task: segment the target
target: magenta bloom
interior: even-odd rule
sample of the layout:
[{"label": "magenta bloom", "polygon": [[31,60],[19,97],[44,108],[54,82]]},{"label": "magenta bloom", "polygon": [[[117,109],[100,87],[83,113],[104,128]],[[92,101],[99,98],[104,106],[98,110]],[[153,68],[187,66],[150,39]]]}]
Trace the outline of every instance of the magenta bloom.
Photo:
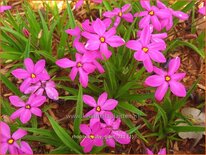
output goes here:
[{"label": "magenta bloom", "polygon": [[15,119],[19,117],[22,123],[24,124],[28,122],[31,118],[32,114],[33,114],[40,117],[42,116],[42,111],[38,108],[46,101],[46,97],[44,96],[38,96],[34,94],[31,94],[27,102],[25,103],[17,96],[11,96],[9,97],[10,103],[14,106],[20,108],[14,112],[10,117],[11,119]]},{"label": "magenta bloom", "polygon": [[[83,5],[84,1],[85,0],[78,0],[78,1],[75,6],[75,9],[78,9]],[[102,3],[102,0],[91,0],[95,3]]]},{"label": "magenta bloom", "polygon": [[149,26],[150,25],[146,26],[145,27],[141,33],[140,39],[136,40],[131,40],[127,42],[126,47],[127,47],[133,50],[137,50],[136,51],[134,54],[134,58],[138,61],[142,61],[144,65],[144,66],[148,72],[152,72],[153,70],[153,65],[151,59],[156,62],[162,63],[166,62],[166,58],[164,56],[160,51],[161,50],[165,48],[165,47],[164,43],[160,42],[156,42],[150,43],[151,41],[151,34]]},{"label": "magenta bloom", "polygon": [[13,7],[9,6],[0,6],[0,13],[2,13],[7,10],[9,10]]},{"label": "magenta bloom", "polygon": [[[166,148],[162,148],[164,149],[160,149],[160,151],[156,154],[161,155],[166,155]],[[146,148],[146,153],[149,155],[154,155],[154,154],[150,149]]]},{"label": "magenta bloom", "polygon": [[83,101],[88,105],[92,107],[93,107],[93,109],[86,113],[84,117],[87,117],[92,116],[91,120],[90,120],[92,125],[93,124],[96,122],[99,122],[100,121],[100,117],[104,117],[104,113],[107,111],[108,113],[112,113],[110,111],[114,109],[117,106],[118,102],[117,100],[111,99],[106,99],[108,98],[108,94],[105,92],[103,93],[99,96],[97,103],[94,98],[88,95],[83,95]]},{"label": "magenta bloom", "polygon": [[80,145],[83,147],[84,147],[84,152],[87,153],[91,151],[94,145],[95,146],[102,146],[103,144],[103,140],[105,135],[108,134],[108,130],[105,128],[101,128],[101,126],[100,122],[98,122],[93,125],[87,126],[89,125],[83,124],[81,124],[80,127],[81,132],[87,136],[81,141]]},{"label": "magenta bloom", "polygon": [[168,18],[170,14],[169,13],[167,10],[168,9],[159,9],[155,6],[151,6],[150,4],[150,0],[140,0],[141,6],[145,9],[147,10],[145,11],[143,11],[139,13],[137,13],[133,16],[144,17],[140,20],[139,25],[140,26],[138,27],[143,28],[151,23],[152,23],[152,24],[156,30],[160,31],[162,29],[160,21],[162,19]]},{"label": "magenta bloom", "polygon": [[28,88],[25,89],[24,93],[27,94],[34,94],[42,96],[44,93],[45,92],[48,97],[53,100],[58,100],[59,95],[58,92],[55,87],[56,87],[55,83],[51,80],[47,81],[45,81],[39,82],[35,84],[31,84]]},{"label": "magenta bloom", "polygon": [[122,46],[125,42],[122,38],[116,35],[115,36],[116,30],[115,28],[112,28],[107,31],[106,30],[106,26],[104,22],[99,19],[96,19],[92,25],[93,28],[96,34],[94,34],[87,32],[82,32],[82,36],[83,36],[88,39],[88,40],[85,46],[86,49],[89,50],[93,51],[94,50],[99,50],[101,54],[102,54],[108,59],[112,54],[112,53],[108,48],[108,44],[113,47],[117,47]]},{"label": "magenta bloom", "polygon": [[183,79],[185,77],[185,73],[176,73],[180,65],[180,59],[181,58],[177,57],[169,61],[169,67],[168,72],[163,71],[163,70],[156,67],[154,67],[154,72],[157,74],[155,75],[150,76],[145,80],[145,84],[152,87],[158,87],[155,93],[155,98],[159,101],[161,101],[165,95],[169,87],[173,94],[179,97],[185,97],[186,95],[186,90],[184,86],[179,81]]},{"label": "magenta bloom", "polygon": [[31,148],[27,142],[23,141],[21,141],[20,144],[20,148],[18,149],[18,153],[21,154],[33,154],[33,152]]},{"label": "magenta bloom", "polygon": [[114,10],[110,11],[104,12],[103,16],[110,18],[116,17],[116,19],[114,25],[116,27],[118,26],[121,21],[121,17],[122,18],[128,22],[132,23],[133,21],[133,15],[130,13],[127,12],[130,10],[131,6],[130,4],[128,4],[124,5],[121,9],[119,8],[115,8]]},{"label": "magenta bloom", "polygon": [[109,130],[109,134],[105,137],[106,141],[106,144],[111,147],[115,147],[115,141],[119,142],[121,144],[129,144],[130,142],[130,138],[129,134],[128,134],[124,131],[120,130],[119,127],[121,122],[120,118],[119,118],[115,120],[115,118],[113,114],[111,113],[105,112],[104,115],[103,119],[106,124],[102,124],[103,129],[104,128],[107,128]]},{"label": "magenta bloom", "polygon": [[[10,131],[10,127],[5,123],[4,122],[0,122],[0,138],[1,136],[0,143],[0,154],[6,154],[9,149],[9,151],[10,154],[18,154],[18,152],[20,148],[24,148],[24,152],[25,151],[30,154],[33,154],[31,149],[29,145],[25,142],[20,144],[22,146],[19,146],[17,141],[18,141],[28,133],[25,130],[19,129],[16,131],[11,135]],[[26,149],[25,147],[26,145]]]},{"label": "magenta bloom", "polygon": [[50,77],[46,70],[45,69],[45,60],[41,59],[35,65],[32,60],[33,59],[27,58],[24,60],[24,64],[26,68],[26,70],[21,68],[16,69],[12,71],[12,73],[16,78],[20,79],[24,79],[24,82],[21,84],[20,89],[23,92],[30,84],[31,83],[37,83],[39,81],[44,81],[50,79]]},{"label": "magenta bloom", "polygon": [[206,10],[205,3],[204,1],[204,6],[203,6],[200,8],[199,8],[198,12],[203,15],[206,16]]},{"label": "magenta bloom", "polygon": [[172,28],[173,24],[173,16],[174,16],[180,19],[181,20],[186,20],[190,17],[185,13],[180,11],[176,11],[170,8],[166,8],[168,7],[163,3],[161,1],[157,0],[157,4],[158,8],[166,10],[164,11],[169,15],[168,17],[163,19],[159,22],[161,22],[162,30],[165,26],[166,28],[166,30],[170,30]]},{"label": "magenta bloom", "polygon": [[56,61],[56,64],[61,67],[64,68],[72,68],[70,75],[69,75],[72,81],[74,80],[78,72],[79,72],[79,81],[83,87],[87,87],[88,83],[88,75],[93,72],[95,71],[96,67],[93,63],[94,58],[93,57],[92,55],[88,55],[84,54],[83,56],[80,54],[76,53],[76,61],[71,61],[70,59],[66,58],[60,59]]},{"label": "magenta bloom", "polygon": [[23,28],[22,31],[24,35],[24,36],[28,38],[30,36],[30,32],[27,30],[29,29]]}]

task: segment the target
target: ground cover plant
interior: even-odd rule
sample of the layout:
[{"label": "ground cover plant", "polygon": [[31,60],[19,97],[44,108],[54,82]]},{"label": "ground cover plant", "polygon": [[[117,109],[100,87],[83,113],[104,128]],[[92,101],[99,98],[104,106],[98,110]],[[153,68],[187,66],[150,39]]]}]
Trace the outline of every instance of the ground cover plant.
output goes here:
[{"label": "ground cover plant", "polygon": [[205,92],[205,51],[205,31],[204,27],[206,11],[204,2],[200,0],[118,0],[111,1],[103,0],[46,1],[5,1],[0,3],[0,36],[1,44],[0,61],[2,65],[0,71],[1,87],[0,154],[81,154],[85,153],[98,154],[106,153],[111,154],[179,154],[205,154],[205,114],[204,110]]}]

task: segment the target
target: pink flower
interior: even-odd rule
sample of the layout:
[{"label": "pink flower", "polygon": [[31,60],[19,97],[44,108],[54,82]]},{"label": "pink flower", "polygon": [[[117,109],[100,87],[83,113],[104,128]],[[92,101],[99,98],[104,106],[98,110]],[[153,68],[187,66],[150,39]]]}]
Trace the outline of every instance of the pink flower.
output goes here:
[{"label": "pink flower", "polygon": [[29,87],[25,89],[24,93],[27,94],[34,94],[42,96],[44,93],[45,91],[47,95],[50,99],[54,100],[58,100],[59,95],[58,92],[55,87],[56,87],[55,83],[51,80],[47,81],[45,81],[39,82],[35,84],[31,84]]},{"label": "pink flower", "polygon": [[150,43],[151,41],[151,32],[149,26],[150,25],[146,26],[145,27],[141,33],[140,39],[136,40],[131,40],[127,42],[126,47],[127,47],[133,50],[137,50],[136,51],[134,54],[134,58],[138,61],[142,61],[144,65],[144,66],[148,72],[152,72],[153,70],[153,65],[151,59],[155,61],[156,62],[162,63],[166,62],[166,58],[164,56],[160,51],[161,50],[165,48],[165,47],[164,43],[160,42],[154,42]]},{"label": "pink flower", "polygon": [[2,13],[7,10],[9,10],[13,7],[9,6],[0,6],[0,13]]},{"label": "pink flower", "polygon": [[179,81],[185,77],[185,73],[176,73],[180,65],[180,58],[178,57],[176,57],[169,62],[169,67],[168,72],[163,71],[163,70],[156,67],[154,67],[154,73],[155,71],[156,75],[149,76],[145,81],[145,84],[152,87],[158,87],[155,93],[155,98],[159,101],[161,101],[166,93],[168,89],[169,86],[170,88],[170,89],[174,95],[181,97],[185,97],[186,95],[186,90],[184,86]]},{"label": "pink flower", "polygon": [[174,16],[182,20],[187,20],[189,17],[187,14],[180,11],[176,11],[170,8],[167,8],[165,4],[158,0],[157,1],[157,5],[159,9],[164,9],[166,13],[167,11],[169,16],[168,17],[163,19],[160,21],[162,26],[162,30],[165,26],[166,28],[167,31],[171,29],[173,25],[173,16]]},{"label": "pink flower", "polygon": [[[24,148],[24,151],[30,154],[33,154],[31,149],[29,145],[25,142],[20,144],[21,146],[18,145],[18,141],[28,133],[25,130],[19,129],[16,131],[11,135],[10,131],[10,127],[5,123],[4,122],[0,122],[0,138],[1,136],[0,143],[0,154],[6,154],[9,149],[9,151],[10,154],[18,154],[18,152],[20,148]],[[24,147],[25,145],[26,143],[26,148]]]},{"label": "pink flower", "polygon": [[121,144],[129,144],[130,142],[130,137],[126,132],[119,129],[120,124],[121,122],[120,118],[119,118],[115,120],[115,118],[113,114],[111,113],[105,112],[104,115],[103,119],[106,124],[102,124],[103,129],[104,128],[107,128],[109,130],[109,134],[105,137],[106,141],[106,144],[111,147],[115,147],[115,141],[119,142]]},{"label": "pink flower", "polygon": [[23,28],[22,31],[24,35],[24,36],[28,38],[30,36],[30,32],[25,28]]},{"label": "pink flower", "polygon": [[88,50],[100,50],[100,53],[104,55],[107,59],[112,55],[112,53],[108,48],[108,44],[113,47],[117,47],[122,46],[125,42],[122,38],[116,35],[115,36],[116,30],[115,28],[112,28],[107,31],[106,30],[106,26],[104,22],[99,19],[96,19],[92,25],[93,28],[96,34],[94,34],[87,32],[82,32],[82,36],[83,36],[88,39],[87,44],[86,42],[85,48]]},{"label": "pink flower", "polygon": [[101,146],[103,145],[103,141],[104,137],[108,132],[108,130],[104,128],[101,128],[100,122],[98,122],[93,125],[87,126],[89,125],[83,124],[81,124],[80,127],[81,132],[87,136],[81,141],[80,145],[84,147],[84,152],[87,153],[91,151],[94,145],[95,146]]},{"label": "pink flower", "polygon": [[75,78],[78,72],[79,72],[79,81],[83,87],[87,87],[88,83],[88,75],[93,72],[95,71],[96,67],[93,63],[93,61],[94,59],[92,55],[88,55],[84,54],[83,56],[80,54],[76,53],[76,61],[71,61],[70,59],[66,58],[60,59],[56,61],[56,64],[61,67],[64,68],[72,68],[72,69],[69,76],[73,82]]},{"label": "pink flower", "polygon": [[[85,0],[78,0],[78,1],[75,6],[75,9],[78,9],[83,5],[84,1]],[[95,3],[102,3],[102,0],[91,0]]]},{"label": "pink flower", "polygon": [[118,26],[121,20],[121,18],[125,19],[126,21],[132,23],[133,21],[133,16],[130,12],[129,14],[128,11],[131,7],[131,5],[129,4],[124,5],[121,9],[119,8],[115,8],[114,10],[110,11],[104,12],[103,16],[110,18],[116,17],[116,19],[114,25],[116,27]]},{"label": "pink flower", "polygon": [[83,101],[88,105],[92,107],[93,107],[93,109],[86,113],[84,117],[86,117],[93,116],[90,121],[91,121],[91,124],[95,124],[93,123],[98,122],[100,121],[100,117],[104,116],[104,114],[106,111],[110,113],[111,113],[110,111],[114,109],[117,106],[118,102],[119,101],[112,99],[108,99],[107,101],[108,94],[106,92],[102,93],[99,97],[97,103],[94,98],[88,95],[83,95]]},{"label": "pink flower", "polygon": [[20,79],[24,79],[24,82],[21,84],[20,89],[23,92],[30,84],[31,83],[37,83],[39,81],[44,81],[50,79],[50,77],[46,70],[45,69],[45,60],[41,59],[35,65],[32,60],[33,59],[27,58],[24,60],[24,64],[26,68],[26,70],[21,68],[16,69],[12,71],[12,73],[16,78]]},{"label": "pink flower", "polygon": [[170,15],[167,9],[159,9],[155,6],[151,6],[150,4],[150,0],[140,0],[141,6],[145,9],[147,10],[145,11],[143,11],[139,13],[137,13],[133,16],[144,17],[140,20],[139,25],[140,26],[138,27],[143,28],[151,23],[152,23],[152,24],[156,30],[160,31],[162,29],[160,21],[161,19],[168,18],[169,14]]},{"label": "pink flower", "polygon": [[36,96],[35,94],[31,94],[27,102],[25,103],[17,96],[10,96],[9,99],[12,105],[16,107],[19,107],[19,109],[13,113],[10,117],[11,119],[15,119],[19,117],[22,123],[24,124],[28,122],[31,118],[32,114],[33,114],[40,117],[42,116],[42,111],[38,108],[46,101],[46,97],[44,96]]},{"label": "pink flower", "polygon": [[203,15],[206,16],[206,11],[205,2],[202,2],[205,4],[200,8],[199,8],[198,12]]},{"label": "pink flower", "polygon": [[[162,148],[164,149],[160,149],[160,152],[159,150],[158,155],[166,155],[166,148]],[[154,154],[150,149],[146,148],[146,153],[149,155],[154,155]]]}]

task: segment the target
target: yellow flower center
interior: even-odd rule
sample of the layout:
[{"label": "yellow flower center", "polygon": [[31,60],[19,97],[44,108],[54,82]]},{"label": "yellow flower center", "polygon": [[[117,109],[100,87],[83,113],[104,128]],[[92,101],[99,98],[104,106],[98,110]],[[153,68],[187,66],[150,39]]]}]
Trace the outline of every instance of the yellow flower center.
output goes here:
[{"label": "yellow flower center", "polygon": [[122,12],[119,12],[118,15],[120,18],[122,16]]},{"label": "yellow flower center", "polygon": [[146,53],[147,53],[149,49],[147,47],[143,47],[142,50]]},{"label": "yellow flower center", "polygon": [[150,10],[152,11],[149,11],[149,15],[152,16],[154,15],[154,11]]},{"label": "yellow flower center", "polygon": [[167,81],[167,82],[171,80],[171,77],[167,75],[166,77],[165,75],[165,81]]},{"label": "yellow flower center", "polygon": [[78,61],[77,66],[78,68],[84,66],[79,62]]},{"label": "yellow flower center", "polygon": [[105,41],[105,38],[104,37],[100,37],[101,44],[102,43],[106,42]]},{"label": "yellow flower center", "polygon": [[89,137],[92,139],[96,138],[95,137],[92,133]]},{"label": "yellow flower center", "polygon": [[14,139],[10,138],[7,142],[9,143],[7,144],[13,144],[14,143]]},{"label": "yellow flower center", "polygon": [[97,112],[100,112],[101,111],[101,107],[99,106],[97,106],[96,109]]},{"label": "yellow flower center", "polygon": [[31,106],[30,105],[26,105],[25,108],[27,109],[31,109]]},{"label": "yellow flower center", "polygon": [[31,78],[36,78],[36,75],[32,73],[31,76]]}]

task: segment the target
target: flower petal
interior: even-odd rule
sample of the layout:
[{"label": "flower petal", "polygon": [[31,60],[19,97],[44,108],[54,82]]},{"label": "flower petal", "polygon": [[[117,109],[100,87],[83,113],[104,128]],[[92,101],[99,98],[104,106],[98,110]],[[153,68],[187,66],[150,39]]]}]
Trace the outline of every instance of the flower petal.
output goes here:
[{"label": "flower petal", "polygon": [[131,4],[126,4],[121,8],[122,12],[126,12],[127,11],[131,8]]},{"label": "flower petal", "polygon": [[154,155],[154,154],[150,149],[146,148],[146,153],[149,155]]},{"label": "flower petal", "polygon": [[169,83],[170,87],[171,90],[174,95],[181,97],[185,97],[186,95],[186,90],[184,85],[180,83],[173,80],[172,79]]},{"label": "flower petal", "polygon": [[25,106],[25,103],[17,96],[10,96],[9,99],[11,104],[15,106],[16,107],[20,107]]},{"label": "flower petal", "polygon": [[114,36],[107,38],[106,41],[109,45],[113,47],[117,47],[122,46],[125,42],[121,37],[117,36]]},{"label": "flower petal", "polygon": [[41,73],[43,70],[45,66],[45,60],[43,59],[41,60],[40,60],[35,64],[34,69],[34,73],[37,74]]},{"label": "flower petal", "polygon": [[131,40],[126,43],[126,47],[131,49],[134,50],[141,50],[142,46],[140,42],[137,40]]},{"label": "flower petal", "polygon": [[178,73],[174,74],[171,76],[172,80],[178,81],[183,79],[185,77],[186,73]]},{"label": "flower petal", "polygon": [[150,58],[156,62],[163,63],[167,62],[166,61],[166,59],[164,55],[160,52],[156,50],[149,50],[148,55],[149,53]]},{"label": "flower petal", "polygon": [[148,55],[147,57],[146,55],[146,57],[143,61],[144,66],[148,72],[152,72],[153,70],[153,65],[151,60]]},{"label": "flower petal", "polygon": [[139,27],[142,28],[146,27],[145,26],[145,25],[149,25],[150,21],[150,17],[151,16],[147,15],[141,19],[139,23]]},{"label": "flower petal", "polygon": [[88,95],[83,95],[83,99],[84,103],[85,103],[90,106],[92,107],[96,107],[97,104],[96,103],[95,99],[92,97]]},{"label": "flower petal", "polygon": [[69,75],[69,77],[70,77],[73,82],[75,78],[78,72],[78,71],[77,67],[73,67],[71,70],[71,71]]},{"label": "flower petal", "polygon": [[101,43],[99,39],[95,39],[97,40],[88,40],[85,46],[86,49],[88,50],[92,50],[93,51],[94,50],[98,50],[100,46]]},{"label": "flower petal", "polygon": [[1,121],[0,124],[0,132],[4,137],[9,138],[10,138],[11,134],[10,136],[10,127],[5,123]]},{"label": "flower petal", "polygon": [[102,120],[103,119],[107,126],[112,126],[113,123],[115,119],[115,116],[110,112],[105,112],[105,113],[101,115]]},{"label": "flower petal", "polygon": [[23,113],[21,112],[24,112],[24,108],[21,108],[17,110],[11,114],[10,118],[13,120],[19,117],[21,117],[19,116]]},{"label": "flower petal", "polygon": [[89,75],[85,72],[84,72],[82,68],[79,68],[79,72],[80,78],[79,76],[79,81],[84,88],[86,88],[88,84],[88,79],[89,81],[88,76]]},{"label": "flower petal", "polygon": [[80,130],[83,134],[87,135],[87,136],[91,134],[91,130],[89,126],[85,124],[81,124],[80,126]]},{"label": "flower petal", "polygon": [[29,77],[30,75],[26,70],[22,69],[16,69],[11,72],[13,76],[14,76],[19,79],[24,79]]},{"label": "flower petal", "polygon": [[93,109],[91,110],[84,115],[84,117],[88,117],[94,115],[95,111],[95,109]]},{"label": "flower petal", "polygon": [[97,105],[101,105],[100,106],[104,104],[106,101],[108,96],[109,95],[105,92],[101,94],[98,99],[97,104]]},{"label": "flower petal", "polygon": [[132,23],[133,21],[133,15],[130,13],[125,13],[127,14],[123,14],[122,17],[124,19],[128,22]]},{"label": "flower petal", "polygon": [[168,89],[168,84],[169,83],[165,82],[160,86],[158,87],[155,93],[155,98],[159,101],[161,101],[165,95]]},{"label": "flower petal", "polygon": [[163,84],[165,80],[163,76],[155,75],[151,75],[153,76],[149,76],[145,81],[145,84],[152,87],[157,87]]},{"label": "flower petal", "polygon": [[112,53],[109,49],[108,51],[108,47],[106,43],[102,43],[100,46],[100,51],[102,54],[104,60],[104,58],[105,56],[107,60],[108,59],[111,57]]},{"label": "flower petal", "polygon": [[103,110],[112,110],[117,106],[118,102],[117,100],[113,99],[109,99],[102,105],[101,106]]},{"label": "flower petal", "polygon": [[23,111],[22,112],[20,116],[20,119],[23,124],[27,123],[31,118],[31,114],[30,110],[27,110],[27,109]]},{"label": "flower petal", "polygon": [[110,134],[107,139],[106,137],[106,144],[109,146],[114,148],[115,146],[115,142],[113,138],[109,138]]},{"label": "flower petal", "polygon": [[82,36],[88,39],[93,40],[98,40],[99,38],[99,36],[98,35],[87,32],[82,32],[82,34],[81,32]]},{"label": "flower petal", "polygon": [[158,16],[152,16],[151,19],[152,24],[157,31],[161,31],[161,24],[157,17]]},{"label": "flower petal", "polygon": [[[46,97],[44,96],[35,96],[32,100],[27,102],[29,104],[33,107],[38,107],[42,105],[42,103],[43,105],[46,100]],[[30,97],[31,97],[31,96],[30,95]]]},{"label": "flower petal", "polygon": [[65,58],[63,58],[58,60],[57,59],[56,64],[62,68],[68,68],[76,66],[76,62],[69,60],[71,59]]},{"label": "flower petal", "polygon": [[32,107],[31,109],[31,113],[32,113],[37,116],[41,117],[42,115],[42,111],[38,108]]},{"label": "flower petal", "polygon": [[181,58],[177,57],[175,58],[171,60],[170,59],[168,70],[168,74],[171,75],[173,74],[179,69],[180,65],[180,59]]},{"label": "flower petal", "polygon": [[140,3],[143,8],[147,10],[150,10],[151,6],[150,5],[150,1],[148,0],[140,0]]},{"label": "flower petal", "polygon": [[[4,143],[6,142],[2,143],[1,142],[0,153],[1,154],[6,154],[8,150],[9,145],[7,144],[9,143]],[[0,8],[0,10],[1,10],[1,9]]]},{"label": "flower petal", "polygon": [[34,64],[31,58],[27,58],[24,60],[24,64],[26,68],[26,69],[29,73],[33,73],[34,71]]},{"label": "flower petal", "polygon": [[112,131],[112,135],[117,142],[121,144],[129,144],[131,140],[129,134],[126,133],[126,132],[119,130],[115,131]]},{"label": "flower petal", "polygon": [[159,150],[158,155],[166,155],[166,148],[162,148],[164,149],[160,149],[160,152]]},{"label": "flower petal", "polygon": [[51,99],[54,100],[58,100],[59,95],[57,90],[55,88],[51,87],[47,87],[45,88],[47,96]]},{"label": "flower petal", "polygon": [[101,36],[105,33],[106,29],[106,27],[103,21],[101,21],[98,17],[95,22],[94,20],[94,22],[93,27],[95,32],[99,35]]},{"label": "flower petal", "polygon": [[160,69],[155,66],[154,65],[154,69],[153,67],[155,73],[159,75],[164,75],[164,76],[168,74],[164,71],[165,70]]},{"label": "flower petal", "polygon": [[105,33],[104,35],[106,39],[107,38],[110,37],[116,34],[116,28],[113,27],[106,32]]},{"label": "flower petal", "polygon": [[20,144],[21,147],[21,151],[25,154],[33,154],[33,152],[31,148],[27,142],[23,141],[22,140]]},{"label": "flower petal", "polygon": [[20,139],[26,135],[27,135],[27,131],[26,131],[22,129],[19,129],[13,133],[12,136],[13,139],[16,140]]},{"label": "flower petal", "polygon": [[23,82],[20,86],[20,91],[23,92],[28,88],[31,82],[31,78],[27,78],[27,79],[23,81]]},{"label": "flower petal", "polygon": [[142,43],[142,46],[146,46],[146,48],[149,43],[151,39],[151,35],[150,26],[148,25],[146,26],[145,26],[143,30],[141,32],[140,39]]}]

